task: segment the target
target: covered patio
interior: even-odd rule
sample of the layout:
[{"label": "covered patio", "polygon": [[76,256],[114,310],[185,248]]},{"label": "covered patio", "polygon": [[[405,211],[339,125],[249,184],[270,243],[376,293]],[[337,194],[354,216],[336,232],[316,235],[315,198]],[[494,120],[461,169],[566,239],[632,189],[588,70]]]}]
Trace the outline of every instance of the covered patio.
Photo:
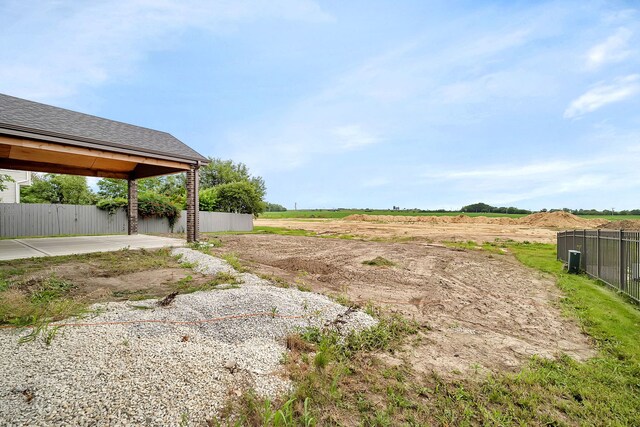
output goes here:
[{"label": "covered patio", "polygon": [[208,163],[207,159],[168,133],[119,122],[0,94],[0,168],[99,177],[126,179],[128,183],[128,235],[137,235],[138,228],[137,179],[186,172],[187,208],[187,242],[197,241],[199,232],[198,215],[198,170],[201,165]]}]

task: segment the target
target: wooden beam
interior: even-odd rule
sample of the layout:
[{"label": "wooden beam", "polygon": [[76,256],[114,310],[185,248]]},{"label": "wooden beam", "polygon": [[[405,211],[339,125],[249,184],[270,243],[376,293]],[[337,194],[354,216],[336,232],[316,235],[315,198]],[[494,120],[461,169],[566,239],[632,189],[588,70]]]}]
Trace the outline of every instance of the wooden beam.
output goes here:
[{"label": "wooden beam", "polygon": [[129,162],[160,166],[183,170],[188,170],[191,164],[140,156],[124,154],[94,149],[44,142],[27,139],[3,136],[0,135],[0,144],[42,150],[46,150],[52,152],[66,153],[98,158],[118,160]]},{"label": "wooden beam", "polygon": [[130,175],[126,172],[117,172],[106,170],[92,169],[49,163],[36,162],[4,158],[0,158],[0,168],[40,172],[67,174],[72,175],[91,176],[109,178],[127,179]]},{"label": "wooden beam", "polygon": [[183,170],[179,169],[175,169],[152,165],[138,164],[132,172],[131,171],[130,177],[136,179],[146,178],[150,177],[166,175],[175,173],[184,172]]}]

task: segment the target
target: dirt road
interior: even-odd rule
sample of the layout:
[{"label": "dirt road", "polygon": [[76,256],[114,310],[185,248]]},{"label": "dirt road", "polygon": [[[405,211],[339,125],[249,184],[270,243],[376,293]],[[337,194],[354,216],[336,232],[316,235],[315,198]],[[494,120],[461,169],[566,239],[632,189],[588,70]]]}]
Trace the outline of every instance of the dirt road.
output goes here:
[{"label": "dirt road", "polygon": [[[421,342],[408,350],[409,361],[420,371],[451,375],[472,371],[514,369],[534,354],[552,358],[561,351],[581,360],[593,355],[593,347],[574,322],[562,316],[555,304],[560,295],[553,281],[524,267],[510,256],[471,251],[467,252],[423,243],[382,243],[366,241],[271,235],[222,236],[223,245],[219,252],[234,252],[257,272],[280,277],[293,284],[303,284],[318,292],[334,295],[344,295],[361,305],[371,301],[413,318],[428,328]],[[396,264],[386,268],[363,265],[363,261],[370,260],[379,255]]]}]

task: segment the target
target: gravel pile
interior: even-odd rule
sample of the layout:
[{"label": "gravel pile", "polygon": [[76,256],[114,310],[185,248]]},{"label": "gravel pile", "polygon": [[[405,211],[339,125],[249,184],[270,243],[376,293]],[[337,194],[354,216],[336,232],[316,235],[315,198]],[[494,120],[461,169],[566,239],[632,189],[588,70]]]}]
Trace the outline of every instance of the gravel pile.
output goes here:
[{"label": "gravel pile", "polygon": [[[0,424],[9,426],[122,425],[170,426],[175,425],[205,425],[205,420],[213,418],[228,398],[251,388],[261,396],[273,398],[289,389],[290,384],[281,371],[281,361],[285,350],[284,339],[289,333],[308,326],[323,326],[340,317],[343,331],[360,330],[374,325],[376,321],[358,310],[344,315],[346,308],[321,295],[276,287],[254,275],[245,273],[240,275],[244,283],[237,288],[180,295],[167,307],[159,307],[156,300],[100,304],[92,307],[98,314],[81,319],[69,319],[61,323],[91,323],[91,326],[63,326],[48,347],[41,338],[21,345],[17,340],[29,331],[0,330]],[[234,271],[225,261],[189,249],[178,248],[173,253],[182,255],[181,262],[197,263],[196,270],[211,274]],[[106,322],[127,322],[119,324],[96,324]]]}]

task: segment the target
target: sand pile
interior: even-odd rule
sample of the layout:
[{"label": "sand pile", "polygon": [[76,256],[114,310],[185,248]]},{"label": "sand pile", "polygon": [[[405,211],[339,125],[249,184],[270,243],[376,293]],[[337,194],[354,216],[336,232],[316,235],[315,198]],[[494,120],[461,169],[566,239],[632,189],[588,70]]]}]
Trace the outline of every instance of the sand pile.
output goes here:
[{"label": "sand pile", "polygon": [[611,221],[604,225],[598,228],[606,229],[621,230],[619,229],[628,230],[640,230],[640,220],[622,220],[618,221]]},{"label": "sand pile", "polygon": [[602,219],[589,219],[581,218],[568,212],[558,211],[549,213],[542,212],[530,215],[517,219],[518,224],[543,227],[568,228],[581,228],[585,229],[592,228],[597,228],[609,223],[609,221]]},{"label": "sand pile", "polygon": [[479,216],[473,217],[465,215],[449,216],[406,216],[372,215],[356,214],[345,217],[343,220],[350,221],[362,221],[392,223],[396,222],[403,223],[457,224],[465,223],[474,224],[520,225],[535,227],[570,228],[585,229],[602,227],[610,222],[603,219],[585,219],[566,212],[559,211],[550,213],[546,212],[538,213],[519,218],[501,217],[491,217]]}]

